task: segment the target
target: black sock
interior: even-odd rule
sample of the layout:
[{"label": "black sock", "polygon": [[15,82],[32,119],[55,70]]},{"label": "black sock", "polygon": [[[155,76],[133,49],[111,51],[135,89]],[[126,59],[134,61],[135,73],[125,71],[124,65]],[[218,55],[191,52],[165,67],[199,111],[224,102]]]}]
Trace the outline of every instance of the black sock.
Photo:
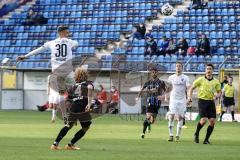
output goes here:
[{"label": "black sock", "polygon": [[196,129],[195,135],[198,136],[199,136],[199,133],[201,129],[204,125],[203,125],[199,122]]},{"label": "black sock", "polygon": [[231,111],[232,118],[233,122],[235,120],[234,115],[234,111]]},{"label": "black sock", "polygon": [[59,145],[58,144],[63,138],[67,133],[69,130],[70,129],[66,126],[62,128],[57,137],[54,143],[55,145]]},{"label": "black sock", "polygon": [[214,128],[214,126],[210,126],[210,124],[207,129],[206,138],[205,136],[205,141],[208,141],[211,134]]},{"label": "black sock", "polygon": [[183,127],[186,123],[185,122],[185,118],[183,118]]},{"label": "black sock", "polygon": [[152,127],[151,126],[151,122],[148,122],[148,128]]},{"label": "black sock", "polygon": [[71,141],[71,145],[73,145],[80,139],[84,136],[86,132],[82,129],[80,130],[76,133]]},{"label": "black sock", "polygon": [[220,121],[222,121],[222,117],[225,112],[226,111],[223,111],[221,112]]},{"label": "black sock", "polygon": [[143,133],[145,134],[148,124],[149,124],[147,119],[145,119],[145,121],[143,123]]}]

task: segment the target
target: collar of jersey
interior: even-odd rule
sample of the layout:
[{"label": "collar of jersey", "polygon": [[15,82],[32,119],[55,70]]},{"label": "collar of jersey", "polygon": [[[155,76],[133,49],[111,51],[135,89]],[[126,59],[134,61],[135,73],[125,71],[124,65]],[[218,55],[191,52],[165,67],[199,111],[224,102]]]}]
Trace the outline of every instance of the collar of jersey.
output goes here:
[{"label": "collar of jersey", "polygon": [[208,79],[205,75],[205,80],[206,78],[209,82],[210,81],[214,79],[213,77],[210,79]]}]

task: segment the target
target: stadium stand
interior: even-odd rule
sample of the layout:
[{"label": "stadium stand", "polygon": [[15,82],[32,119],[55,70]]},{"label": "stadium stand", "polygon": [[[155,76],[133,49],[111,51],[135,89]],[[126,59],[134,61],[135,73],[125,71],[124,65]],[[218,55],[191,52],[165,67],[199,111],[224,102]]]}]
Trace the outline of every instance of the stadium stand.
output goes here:
[{"label": "stadium stand", "polygon": [[[9,57],[15,57],[18,55],[24,54],[38,47],[47,41],[54,39],[56,36],[56,29],[58,25],[63,24],[68,25],[72,33],[72,37],[79,42],[79,46],[74,53],[78,56],[84,55],[93,56],[96,49],[105,47],[110,41],[119,41],[121,33],[131,33],[135,24],[142,23],[149,19],[155,19],[161,7],[164,3],[169,2],[174,5],[182,4],[182,0],[37,0],[35,6],[25,5],[22,12],[13,12],[10,19],[0,20],[0,58]],[[204,62],[209,61],[214,63],[217,67],[225,57],[232,56],[239,57],[240,53],[240,39],[239,41],[240,21],[240,5],[239,1],[223,1],[221,2],[209,2],[207,7],[202,9],[182,10],[177,10],[177,16],[173,18],[166,17],[162,25],[154,25],[152,28],[152,35],[158,43],[164,34],[168,38],[178,39],[182,37],[186,38],[190,46],[196,46],[200,34],[205,33],[210,40],[211,50],[211,56],[204,57],[200,56],[187,57],[177,56],[156,56],[155,61],[164,65],[166,63],[175,63],[176,59],[186,62],[191,58],[192,59],[187,67],[192,71],[202,71]],[[143,57],[145,40],[136,41],[129,43],[128,49],[116,48],[109,57],[102,57],[103,64],[104,68],[110,68],[113,61],[113,57],[117,55],[125,55],[125,59],[127,65],[131,62],[147,61],[153,59],[149,57]],[[49,62],[50,56],[47,52],[33,57],[24,62],[19,64],[18,68],[26,69],[31,68],[49,68]],[[30,8],[47,18],[48,22],[46,25],[26,26],[21,25],[25,19]],[[239,66],[239,60],[231,65],[231,67]],[[168,65],[169,70],[175,69],[173,65]],[[132,66],[125,66],[127,69]],[[226,67],[230,67],[227,63]]]}]

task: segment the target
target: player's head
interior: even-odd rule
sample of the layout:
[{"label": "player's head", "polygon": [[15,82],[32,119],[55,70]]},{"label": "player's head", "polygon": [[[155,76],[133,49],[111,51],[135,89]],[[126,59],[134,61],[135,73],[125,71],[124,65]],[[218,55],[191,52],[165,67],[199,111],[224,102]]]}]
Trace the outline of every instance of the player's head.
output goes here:
[{"label": "player's head", "polygon": [[85,81],[87,81],[88,77],[88,75],[87,70],[86,70],[82,68],[79,67],[75,69],[75,81],[78,83]]},{"label": "player's head", "polygon": [[202,39],[204,39],[206,38],[206,34],[202,34],[201,38],[202,36]]},{"label": "player's head", "polygon": [[224,78],[224,80],[228,80],[228,76],[225,75]]},{"label": "player's head", "polygon": [[62,25],[58,27],[57,30],[59,37],[64,38],[68,38],[70,34],[69,29],[67,26],[64,26]]},{"label": "player's head", "polygon": [[151,68],[150,69],[151,76],[153,79],[157,78],[158,71],[157,68],[153,67]]},{"label": "player's head", "polygon": [[115,86],[111,86],[111,92],[115,92],[116,91],[116,87]]},{"label": "player's head", "polygon": [[176,62],[176,72],[177,74],[181,74],[183,70],[183,64],[180,62]]},{"label": "player's head", "polygon": [[98,90],[101,91],[104,89],[103,85],[101,83],[98,87]]},{"label": "player's head", "polygon": [[232,84],[233,80],[233,77],[229,76],[228,79],[228,83],[231,84]]},{"label": "player's head", "polygon": [[212,76],[214,69],[214,68],[213,64],[209,63],[207,65],[206,63],[205,69],[205,73],[207,77],[210,76]]}]

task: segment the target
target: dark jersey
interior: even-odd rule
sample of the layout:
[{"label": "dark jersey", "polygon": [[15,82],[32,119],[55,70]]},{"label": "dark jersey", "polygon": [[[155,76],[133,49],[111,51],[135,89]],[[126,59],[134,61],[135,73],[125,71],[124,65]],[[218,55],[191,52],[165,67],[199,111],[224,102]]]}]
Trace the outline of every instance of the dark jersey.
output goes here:
[{"label": "dark jersey", "polygon": [[[144,84],[143,89],[147,89],[147,103],[150,105],[159,105],[159,103],[158,96],[159,96],[163,95],[166,90],[166,86],[165,82],[161,80],[158,78],[156,79],[151,79]],[[154,89],[157,91],[152,91],[150,90]]]},{"label": "dark jersey", "polygon": [[84,112],[86,107],[88,103],[88,89],[89,85],[94,89],[92,82],[88,81],[83,81],[85,82],[77,83],[69,88],[68,91],[68,99],[72,102],[70,108],[71,111],[74,112]]}]

